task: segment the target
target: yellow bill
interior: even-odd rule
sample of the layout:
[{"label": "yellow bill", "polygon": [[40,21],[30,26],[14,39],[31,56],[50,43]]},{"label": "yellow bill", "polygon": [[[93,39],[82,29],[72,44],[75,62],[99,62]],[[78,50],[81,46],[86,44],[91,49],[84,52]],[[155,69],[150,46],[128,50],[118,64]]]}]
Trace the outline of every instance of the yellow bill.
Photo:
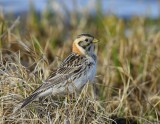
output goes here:
[{"label": "yellow bill", "polygon": [[95,39],[91,42],[95,43],[100,42],[98,40],[94,38]]}]

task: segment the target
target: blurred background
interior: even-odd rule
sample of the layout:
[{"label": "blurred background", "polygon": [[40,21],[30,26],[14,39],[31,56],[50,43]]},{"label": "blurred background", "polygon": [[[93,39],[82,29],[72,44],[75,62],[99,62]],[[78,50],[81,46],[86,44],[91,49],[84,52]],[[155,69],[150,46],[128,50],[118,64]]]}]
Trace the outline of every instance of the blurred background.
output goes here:
[{"label": "blurred background", "polygon": [[[40,82],[35,81],[37,77],[41,80],[45,78],[49,75],[50,70],[54,69],[62,59],[66,57],[71,51],[71,46],[72,42],[78,34],[85,33],[89,33],[96,37],[100,41],[96,49],[98,57],[97,70],[97,75],[95,79],[96,85],[97,102],[93,102],[94,104],[89,104],[91,109],[87,109],[87,114],[81,114],[88,117],[88,123],[92,123],[93,117],[96,121],[96,114],[100,116],[100,122],[107,122],[104,118],[108,118],[113,115],[120,117],[134,117],[142,123],[146,120],[151,122],[160,120],[160,59],[160,0],[77,0],[0,0],[0,47],[3,57],[4,65],[8,60],[17,64],[16,71],[8,70],[12,69],[9,64],[3,66],[9,68],[6,73],[7,73],[13,77],[22,78],[26,83],[24,85],[30,87],[27,89],[22,85],[21,87],[16,86],[14,90],[8,85],[3,85],[6,89],[2,92],[2,96],[12,92],[22,96],[18,99],[26,98]],[[6,115],[12,111],[12,105],[16,103],[14,98],[7,103],[3,102],[3,106],[4,115]],[[82,105],[76,114],[83,113],[84,109]],[[38,76],[27,77],[28,72]],[[16,78],[5,80],[8,83],[12,82]],[[19,61],[27,70],[27,72],[19,65]],[[55,109],[50,109],[51,112],[56,114]],[[95,106],[100,106],[99,109],[95,109]],[[43,59],[47,60],[47,66]],[[22,83],[18,80],[16,84]],[[26,118],[30,118],[33,116],[26,116]],[[87,96],[91,99],[91,94]],[[26,84],[33,86],[32,88]],[[61,112],[61,108],[57,110]]]},{"label": "blurred background", "polygon": [[133,16],[142,16],[152,18],[158,18],[160,14],[160,1],[158,0],[125,0],[121,1],[117,0],[92,0],[88,1],[84,0],[67,0],[69,1],[61,0],[14,0],[1,0],[0,3],[0,8],[5,14],[10,13],[17,15],[20,14],[26,13],[29,11],[30,7],[30,5],[32,5],[37,13],[41,13],[49,8],[50,8],[50,11],[55,11],[60,13],[58,14],[63,14],[66,16],[67,16],[65,11],[67,8],[67,11],[72,12],[76,12],[83,13],[87,12],[90,14],[96,14],[96,10],[98,6],[99,8],[99,10],[102,11],[103,14],[108,15],[112,14],[122,18],[129,18]]}]

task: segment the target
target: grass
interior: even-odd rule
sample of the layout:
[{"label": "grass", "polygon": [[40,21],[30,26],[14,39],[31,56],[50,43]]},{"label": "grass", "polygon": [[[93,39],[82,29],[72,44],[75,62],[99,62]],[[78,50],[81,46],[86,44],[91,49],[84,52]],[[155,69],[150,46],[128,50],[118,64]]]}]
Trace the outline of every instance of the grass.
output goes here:
[{"label": "grass", "polygon": [[[0,72],[0,123],[72,123],[107,123],[112,124],[116,122],[129,120],[131,124],[155,123],[159,124],[160,116],[160,50],[160,38],[159,19],[156,20],[148,19],[141,17],[136,17],[126,20],[112,16],[106,16],[101,14],[99,9],[94,17],[86,14],[69,13],[71,20],[67,23],[61,18],[55,14],[53,14],[48,11],[39,16],[33,13],[24,18],[18,18],[15,20],[9,20],[5,17],[0,18]],[[13,113],[13,111],[20,101],[27,97],[37,87],[41,84],[42,80],[46,79],[50,72],[57,67],[60,63],[71,51],[71,45],[76,35],[83,32],[91,32],[100,42],[97,47],[98,60],[96,77],[94,81],[95,85],[96,97],[93,93],[93,89],[91,84],[87,84],[78,95],[72,94],[64,97],[58,96],[50,96],[40,102],[36,101],[23,109]]]}]

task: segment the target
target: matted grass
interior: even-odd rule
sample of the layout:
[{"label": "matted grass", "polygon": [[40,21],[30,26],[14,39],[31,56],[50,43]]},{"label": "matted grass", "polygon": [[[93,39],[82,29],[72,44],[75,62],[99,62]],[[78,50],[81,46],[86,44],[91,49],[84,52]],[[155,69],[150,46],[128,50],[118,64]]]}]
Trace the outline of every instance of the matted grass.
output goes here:
[{"label": "matted grass", "polygon": [[[28,16],[25,22],[18,18],[14,21],[9,21],[3,17],[0,18],[0,46],[1,50],[0,55],[0,116],[0,123],[54,123],[95,123],[113,123],[118,120],[125,121],[124,118],[129,119],[131,124],[141,123],[139,124],[148,123],[159,123],[160,115],[160,34],[159,21],[136,17],[129,20],[125,20],[111,16],[100,16],[91,17],[88,15],[81,15],[81,18],[70,15],[72,17],[70,23],[66,24],[59,18],[56,15],[52,17],[44,14],[38,20],[36,15]],[[94,81],[96,94],[95,95],[91,84],[87,84],[80,93],[68,95],[63,97],[57,96],[50,96],[42,100],[33,102],[23,109],[19,110],[14,113],[13,111],[20,101],[27,97],[36,88],[41,84],[42,80],[46,79],[50,72],[56,68],[60,63],[71,51],[71,45],[76,35],[83,32],[91,32],[100,42],[97,47],[98,62],[97,67],[97,73]]]}]

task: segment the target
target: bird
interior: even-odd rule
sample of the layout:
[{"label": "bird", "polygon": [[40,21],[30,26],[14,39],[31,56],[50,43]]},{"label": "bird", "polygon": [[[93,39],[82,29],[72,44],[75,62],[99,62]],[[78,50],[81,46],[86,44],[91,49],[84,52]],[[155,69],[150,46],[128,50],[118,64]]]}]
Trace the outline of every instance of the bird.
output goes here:
[{"label": "bird", "polygon": [[88,82],[93,82],[94,76],[95,78],[96,71],[97,57],[95,53],[95,43],[97,43],[99,41],[90,34],[84,33],[79,35],[75,38],[75,39],[72,44],[72,51],[61,63],[48,77],[48,78],[44,80],[40,86],[26,98],[21,102],[21,109],[26,106],[33,101],[38,98],[44,97],[50,95],[55,95],[59,94],[72,93],[75,91],[80,91],[84,85]]}]

